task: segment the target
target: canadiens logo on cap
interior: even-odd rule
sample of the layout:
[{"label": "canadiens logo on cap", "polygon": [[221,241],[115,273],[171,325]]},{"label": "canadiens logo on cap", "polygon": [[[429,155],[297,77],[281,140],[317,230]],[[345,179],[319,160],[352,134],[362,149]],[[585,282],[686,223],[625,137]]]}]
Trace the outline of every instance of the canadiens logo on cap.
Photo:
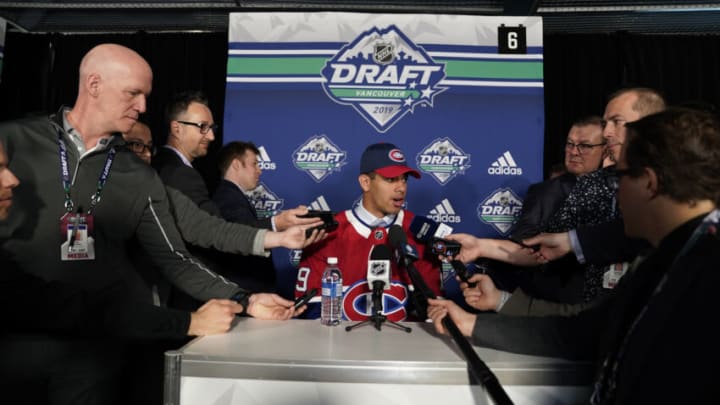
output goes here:
[{"label": "canadiens logo on cap", "polygon": [[400,150],[396,148],[391,150],[388,155],[389,159],[397,163],[404,163],[405,161],[405,157],[401,150]]},{"label": "canadiens logo on cap", "polygon": [[420,179],[420,173],[416,170],[409,167],[406,163],[405,154],[395,145],[388,143],[377,143],[368,146],[363,153],[361,157],[360,168],[360,172],[365,174],[375,172],[386,178],[392,178],[407,174]]}]

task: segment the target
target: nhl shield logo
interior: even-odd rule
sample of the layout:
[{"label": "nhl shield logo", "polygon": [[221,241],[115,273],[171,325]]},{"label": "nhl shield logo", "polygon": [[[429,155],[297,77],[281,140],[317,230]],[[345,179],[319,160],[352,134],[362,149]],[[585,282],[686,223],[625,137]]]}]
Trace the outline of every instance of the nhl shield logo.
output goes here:
[{"label": "nhl shield logo", "polygon": [[346,45],[332,58],[328,60],[320,73],[324,80],[322,86],[328,97],[338,104],[351,106],[371,125],[380,133],[384,133],[408,113],[413,113],[416,106],[433,107],[435,96],[448,89],[438,85],[446,77],[445,64],[435,62],[422,47],[415,44],[393,24],[384,29],[373,28],[360,34],[353,42]]},{"label": "nhl shield logo", "polygon": [[374,48],[373,59],[377,64],[386,65],[392,63],[394,60],[393,46],[388,43],[376,43]]}]

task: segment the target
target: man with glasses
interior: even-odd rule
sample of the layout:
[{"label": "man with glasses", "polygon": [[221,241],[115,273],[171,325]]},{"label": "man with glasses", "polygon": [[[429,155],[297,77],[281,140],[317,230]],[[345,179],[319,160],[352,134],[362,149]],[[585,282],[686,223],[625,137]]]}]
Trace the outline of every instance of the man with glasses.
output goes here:
[{"label": "man with glasses", "polygon": [[614,294],[575,316],[510,317],[494,314],[469,314],[449,300],[430,300],[429,314],[439,332],[446,333],[440,321],[449,315],[464,335],[470,337],[475,345],[530,355],[561,357],[577,361],[591,361],[597,368],[589,404],[692,404],[712,402],[720,393],[717,375],[701,365],[715,363],[720,357],[718,328],[707,327],[717,316],[717,287],[720,282],[720,239],[718,235],[720,216],[717,206],[720,196],[720,123],[711,113],[672,108],[627,124],[627,130],[619,156],[615,154],[619,176],[618,203],[625,219],[624,228],[627,235],[646,240],[653,247],[648,255],[620,280]]},{"label": "man with glasses", "polygon": [[[463,248],[457,259],[466,262],[483,258],[484,265],[490,278],[486,280],[479,276],[473,281],[483,281],[471,289],[466,282],[461,284],[466,301],[469,305],[481,310],[493,310],[516,314],[551,313],[557,311],[569,311],[573,304],[583,302],[589,284],[596,284],[603,274],[589,274],[592,269],[571,259],[555,262],[539,268],[532,251],[522,246],[518,241],[545,231],[568,229],[579,224],[598,223],[615,217],[614,190],[607,186],[604,177],[598,176],[596,172],[603,162],[605,151],[600,116],[584,117],[574,122],[567,136],[564,161],[567,173],[553,179],[531,185],[524,201],[522,214],[512,231],[509,239],[480,239],[467,234],[450,235],[446,238],[461,241]],[[495,284],[501,287],[503,300],[498,306],[486,307],[482,296],[495,288]],[[595,300],[598,290],[586,294],[588,301]],[[509,266],[500,262],[517,265]],[[588,181],[588,177],[598,177]]]},{"label": "man with glasses", "polygon": [[166,117],[169,132],[166,145],[159,150],[152,163],[166,186],[172,187],[184,193],[202,209],[214,215],[219,216],[220,212],[210,198],[207,186],[202,176],[192,165],[194,160],[207,155],[210,143],[215,139],[215,132],[219,127],[214,122],[212,113],[208,105],[208,101],[204,94],[198,91],[185,91],[177,94],[167,108]]},{"label": "man with glasses", "polygon": [[131,150],[146,163],[150,166],[152,158],[156,152],[155,146],[154,146],[150,129],[147,125],[141,122],[137,122],[128,133],[123,134],[127,147]]},{"label": "man with glasses", "polygon": [[[567,232],[555,233],[544,233],[524,241],[527,244],[540,246],[538,258],[544,262],[558,259],[572,252],[579,262],[606,264],[621,261],[630,260],[647,245],[642,241],[625,237],[623,231],[623,222],[621,218],[607,223],[595,226],[581,226]],[[612,94],[606,106],[603,118],[603,136],[607,142],[608,154],[612,161],[616,161],[626,137],[625,124],[639,119],[645,116],[661,111],[665,108],[665,101],[658,91],[648,88],[635,87],[622,89]]]}]

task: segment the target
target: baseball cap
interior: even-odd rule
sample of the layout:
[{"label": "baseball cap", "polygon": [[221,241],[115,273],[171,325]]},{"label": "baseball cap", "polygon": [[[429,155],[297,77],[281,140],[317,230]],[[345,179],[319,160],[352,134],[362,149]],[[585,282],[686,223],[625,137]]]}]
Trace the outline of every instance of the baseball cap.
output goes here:
[{"label": "baseball cap", "polygon": [[386,178],[394,178],[405,174],[409,174],[416,178],[422,177],[418,171],[407,166],[404,153],[396,146],[390,143],[376,143],[368,146],[363,153],[361,157],[360,168],[360,173],[366,173],[375,172]]}]

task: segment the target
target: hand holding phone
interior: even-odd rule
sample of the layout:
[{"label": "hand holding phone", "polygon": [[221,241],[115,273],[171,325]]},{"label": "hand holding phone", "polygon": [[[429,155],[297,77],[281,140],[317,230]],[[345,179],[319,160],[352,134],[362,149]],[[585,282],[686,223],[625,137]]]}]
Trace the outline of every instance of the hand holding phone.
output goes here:
[{"label": "hand holding phone", "polygon": [[317,289],[313,288],[304,294],[303,296],[299,297],[295,300],[294,307],[295,311],[301,307],[309,302],[317,293]]}]

